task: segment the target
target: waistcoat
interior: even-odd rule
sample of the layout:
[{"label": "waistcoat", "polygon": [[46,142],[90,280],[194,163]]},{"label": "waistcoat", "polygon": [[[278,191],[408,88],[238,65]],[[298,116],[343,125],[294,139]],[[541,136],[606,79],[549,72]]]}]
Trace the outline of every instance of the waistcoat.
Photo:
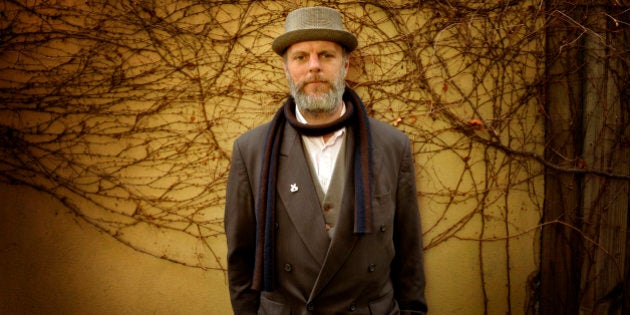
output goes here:
[{"label": "waistcoat", "polygon": [[333,239],[335,228],[339,214],[339,210],[341,206],[346,177],[346,172],[345,168],[346,162],[346,146],[348,134],[347,132],[344,136],[342,145],[338,154],[333,171],[330,184],[326,193],[324,193],[318,179],[317,179],[315,170],[306,148],[304,145],[304,151],[307,156],[306,160],[308,161],[309,166],[312,179],[316,188],[321,210],[327,226],[331,228],[327,231],[330,238]]}]

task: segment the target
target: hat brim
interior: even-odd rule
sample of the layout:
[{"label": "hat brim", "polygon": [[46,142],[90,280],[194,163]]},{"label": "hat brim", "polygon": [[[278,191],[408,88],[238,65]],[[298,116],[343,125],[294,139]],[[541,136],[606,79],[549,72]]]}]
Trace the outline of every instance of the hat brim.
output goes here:
[{"label": "hat brim", "polygon": [[272,43],[272,49],[279,55],[283,55],[286,49],[290,46],[298,42],[319,40],[335,42],[343,46],[347,52],[351,52],[357,47],[358,43],[356,37],[350,32],[332,29],[324,29],[319,28],[315,29],[303,29],[291,31],[278,36]]}]

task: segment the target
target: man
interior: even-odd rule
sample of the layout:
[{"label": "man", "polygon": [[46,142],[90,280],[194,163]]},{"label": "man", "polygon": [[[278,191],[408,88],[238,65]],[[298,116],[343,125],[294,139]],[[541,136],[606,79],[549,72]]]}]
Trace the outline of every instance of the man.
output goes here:
[{"label": "man", "polygon": [[245,133],[235,141],[227,189],[225,216],[225,227],[228,244],[228,278],[234,314],[334,314],[355,312],[359,314],[424,314],[427,309],[424,294],[424,281],[422,242],[413,163],[409,140],[403,133],[388,125],[368,117],[362,101],[353,90],[345,86],[345,78],[349,65],[348,53],[357,47],[356,37],[344,29],[339,11],[322,7],[309,7],[293,11],[286,18],[285,33],[275,39],[271,48],[282,57],[291,95],[276,114],[271,122]]}]

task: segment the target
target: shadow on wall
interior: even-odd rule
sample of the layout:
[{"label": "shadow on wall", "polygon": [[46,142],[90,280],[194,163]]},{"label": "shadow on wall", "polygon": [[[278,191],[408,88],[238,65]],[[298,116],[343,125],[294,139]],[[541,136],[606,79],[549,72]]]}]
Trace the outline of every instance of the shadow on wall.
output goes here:
[{"label": "shadow on wall", "polygon": [[176,264],[137,252],[73,217],[64,206],[48,195],[23,186],[11,186],[0,184],[0,274],[0,314],[231,314],[225,277],[222,271],[205,271]]}]

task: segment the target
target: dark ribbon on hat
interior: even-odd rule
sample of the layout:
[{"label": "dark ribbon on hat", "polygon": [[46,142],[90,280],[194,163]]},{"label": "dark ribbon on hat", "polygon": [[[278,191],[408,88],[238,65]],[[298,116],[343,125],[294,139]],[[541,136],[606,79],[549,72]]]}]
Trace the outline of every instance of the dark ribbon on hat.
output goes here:
[{"label": "dark ribbon on hat", "polygon": [[353,167],[355,192],[354,234],[365,234],[372,233],[372,166],[372,141],[370,135],[369,120],[365,107],[356,93],[351,88],[346,88],[343,95],[346,106],[346,113],[336,121],[323,125],[309,125],[300,123],[295,117],[295,101],[291,96],[276,113],[271,123],[266,136],[260,180],[260,186],[256,206],[257,223],[256,238],[256,251],[252,289],[256,290],[271,291],[273,287],[275,256],[275,222],[277,174],[280,148],[282,143],[284,128],[287,122],[299,133],[306,136],[321,136],[331,133],[344,127],[352,127],[355,142]]}]

